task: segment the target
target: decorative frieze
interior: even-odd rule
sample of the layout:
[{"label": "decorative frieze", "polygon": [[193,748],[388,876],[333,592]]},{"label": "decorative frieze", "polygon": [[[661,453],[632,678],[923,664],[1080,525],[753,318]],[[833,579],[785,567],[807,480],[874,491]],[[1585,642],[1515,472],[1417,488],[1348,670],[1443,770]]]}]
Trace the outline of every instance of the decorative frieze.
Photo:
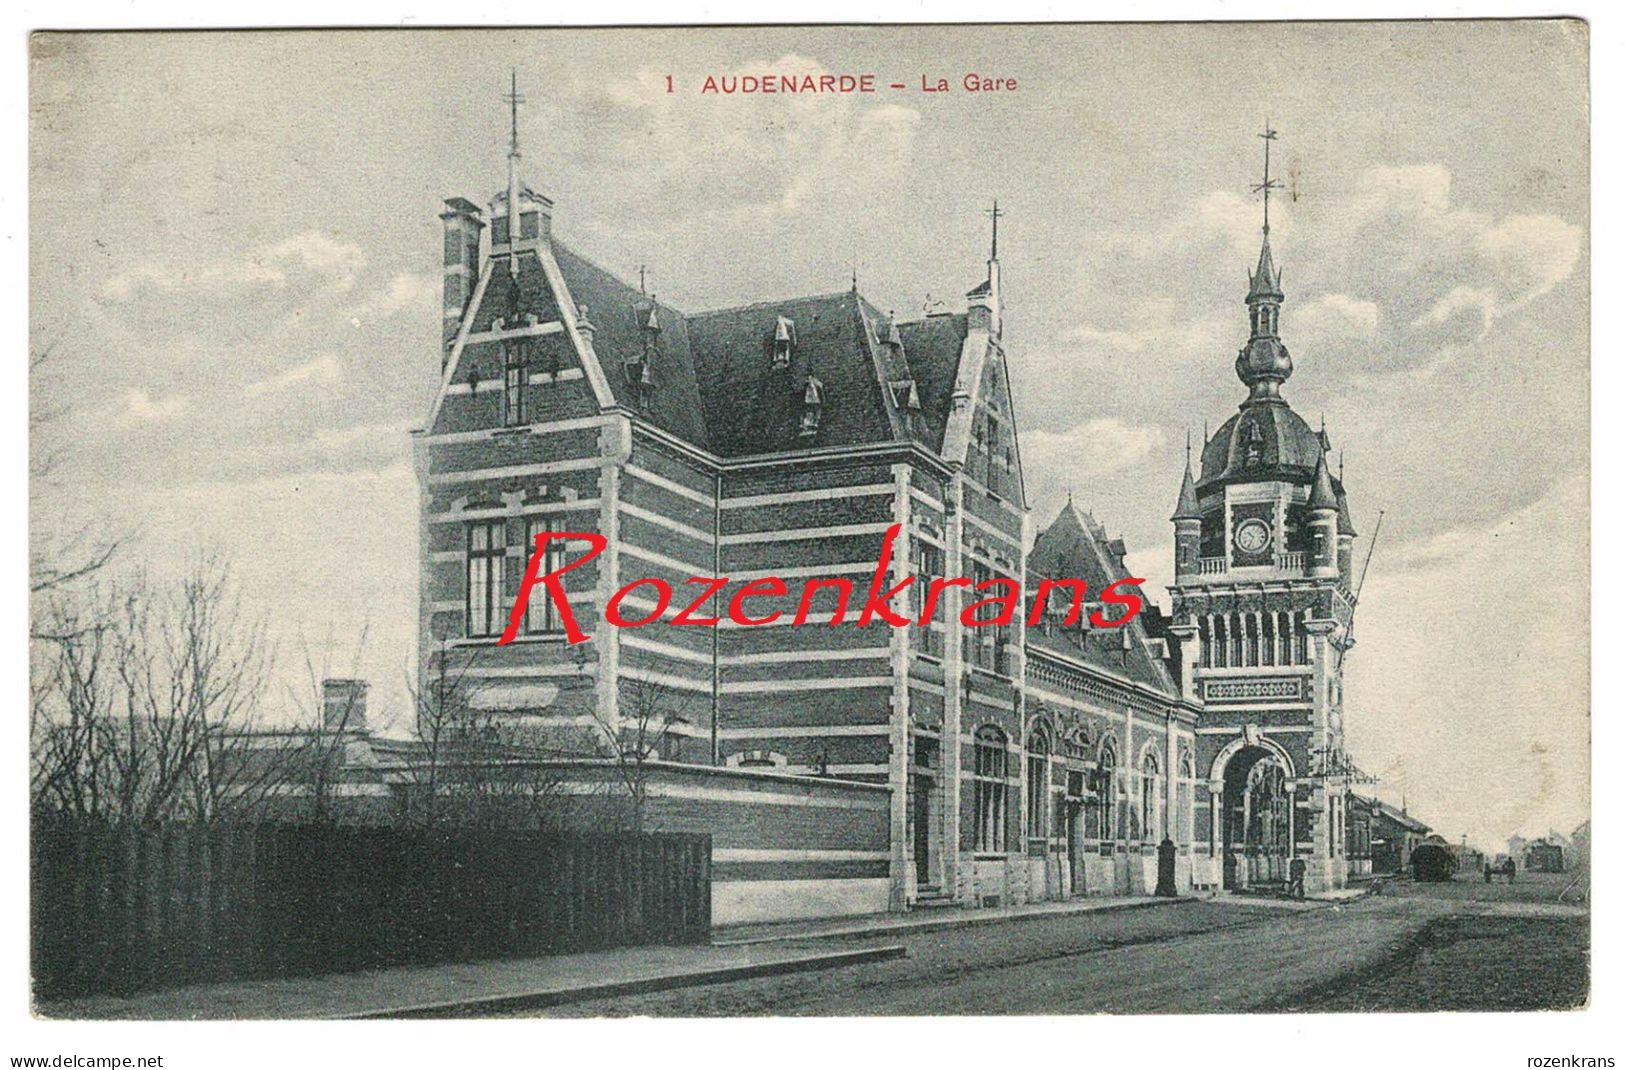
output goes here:
[{"label": "decorative frieze", "polygon": [[1297,676],[1285,678],[1228,680],[1203,680],[1203,700],[1209,703],[1242,702],[1305,702],[1309,700],[1306,677]]}]

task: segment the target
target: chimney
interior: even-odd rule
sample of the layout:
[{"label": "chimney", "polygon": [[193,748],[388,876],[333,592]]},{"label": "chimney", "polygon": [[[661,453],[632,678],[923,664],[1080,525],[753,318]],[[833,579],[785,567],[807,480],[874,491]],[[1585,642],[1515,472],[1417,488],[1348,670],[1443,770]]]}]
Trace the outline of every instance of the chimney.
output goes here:
[{"label": "chimney", "polygon": [[484,226],[478,207],[463,198],[450,198],[445,201],[445,210],[441,215],[444,226],[443,364],[458,332],[462,318],[476,286],[479,264],[481,230]]},{"label": "chimney", "polygon": [[364,679],[323,679],[323,729],[330,732],[361,733],[367,731],[366,716],[366,704],[369,685]]}]

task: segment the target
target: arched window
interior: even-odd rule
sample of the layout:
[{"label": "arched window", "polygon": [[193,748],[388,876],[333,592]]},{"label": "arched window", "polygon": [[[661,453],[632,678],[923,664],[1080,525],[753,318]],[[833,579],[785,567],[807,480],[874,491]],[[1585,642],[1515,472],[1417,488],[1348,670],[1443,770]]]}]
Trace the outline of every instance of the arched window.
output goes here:
[{"label": "arched window", "polygon": [[1041,728],[1036,726],[1028,743],[1026,809],[1026,834],[1030,840],[1047,836],[1047,817],[1049,790],[1049,745],[1046,732]]},{"label": "arched window", "polygon": [[1003,853],[1006,849],[1006,816],[1008,804],[1008,753],[1005,733],[994,727],[985,726],[977,730],[974,743],[973,800],[975,819],[974,837],[975,851],[982,853]]},{"label": "arched window", "polygon": [[1155,753],[1147,751],[1142,760],[1140,783],[1140,811],[1142,826],[1142,837],[1151,840],[1160,840],[1163,834],[1161,796],[1161,775],[1160,764]]},{"label": "arched window", "polygon": [[1117,826],[1116,796],[1117,792],[1116,759],[1114,748],[1109,742],[1102,745],[1096,775],[1100,817],[1100,838],[1104,841],[1116,840]]}]

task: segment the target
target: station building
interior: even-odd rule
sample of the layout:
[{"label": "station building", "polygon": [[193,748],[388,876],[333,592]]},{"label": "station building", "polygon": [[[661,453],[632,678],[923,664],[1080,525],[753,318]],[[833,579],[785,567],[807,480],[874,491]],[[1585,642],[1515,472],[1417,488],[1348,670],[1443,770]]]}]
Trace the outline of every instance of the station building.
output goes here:
[{"label": "station building", "polygon": [[[1240,887],[1282,878],[1292,853],[1309,854],[1318,886],[1339,883],[1341,658],[1347,647],[1349,523],[1340,484],[1327,471],[1324,446],[1277,394],[1291,364],[1274,333],[1280,294],[1266,239],[1252,291],[1254,336],[1237,367],[1253,393],[1204,448],[1200,480],[1187,471],[1175,518],[1178,574],[1172,618],[1151,607],[1124,627],[1098,627],[1056,598],[1039,625],[1022,625],[1040,579],[1085,579],[1091,597],[1127,576],[1123,545],[1070,503],[1042,533],[1031,531],[1004,338],[998,243],[961,307],[902,321],[852,289],[705,311],[680,310],[600,266],[555,236],[553,202],[524,185],[516,133],[506,187],[482,208],[462,197],[444,202],[444,332],[432,361],[440,383],[415,449],[421,503],[420,670],[427,679],[455,664],[477,707],[542,732],[561,753],[600,754],[603,736],[641,735],[657,722],[663,776],[650,783],[669,827],[727,829],[716,854],[717,922],[1150,892],[1156,883],[1158,844],[1173,841],[1179,887]],[[1012,626],[969,628],[959,622],[972,594],[950,586],[926,625],[855,624],[891,526],[902,528],[888,566],[888,585],[918,577],[893,604],[918,620],[930,578],[1009,579],[1022,589],[1021,610]],[[592,638],[568,644],[558,607],[535,592],[516,641],[499,644],[538,532],[596,532],[608,541],[602,555],[562,577],[573,614]],[[727,621],[725,595],[707,603],[716,628],[673,624],[695,577],[786,581],[788,595],[753,597],[752,613],[783,615],[763,626]],[[639,629],[608,627],[602,616],[613,593],[643,578],[663,579],[678,595],[664,610],[642,587],[619,600],[621,613],[653,618]],[[796,808],[796,821],[740,819],[743,803]],[[805,581],[820,580],[803,626],[790,625]],[[841,580],[853,588],[845,622],[830,624],[845,596]]]}]

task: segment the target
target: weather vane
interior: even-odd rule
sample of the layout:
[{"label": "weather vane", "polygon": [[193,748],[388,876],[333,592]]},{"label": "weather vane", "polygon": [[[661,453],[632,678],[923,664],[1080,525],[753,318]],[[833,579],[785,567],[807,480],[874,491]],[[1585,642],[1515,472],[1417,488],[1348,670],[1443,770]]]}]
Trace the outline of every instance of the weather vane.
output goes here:
[{"label": "weather vane", "polygon": [[1279,136],[1266,119],[1266,127],[1264,132],[1258,135],[1265,141],[1264,166],[1263,182],[1252,187],[1252,193],[1263,192],[1264,202],[1264,214],[1263,231],[1267,235],[1269,231],[1269,194],[1272,189],[1282,189],[1281,182],[1270,179],[1270,144]]},{"label": "weather vane", "polygon": [[991,217],[992,223],[991,259],[998,260],[998,220],[1007,213],[1000,210],[995,199],[991,209],[984,212]]}]

